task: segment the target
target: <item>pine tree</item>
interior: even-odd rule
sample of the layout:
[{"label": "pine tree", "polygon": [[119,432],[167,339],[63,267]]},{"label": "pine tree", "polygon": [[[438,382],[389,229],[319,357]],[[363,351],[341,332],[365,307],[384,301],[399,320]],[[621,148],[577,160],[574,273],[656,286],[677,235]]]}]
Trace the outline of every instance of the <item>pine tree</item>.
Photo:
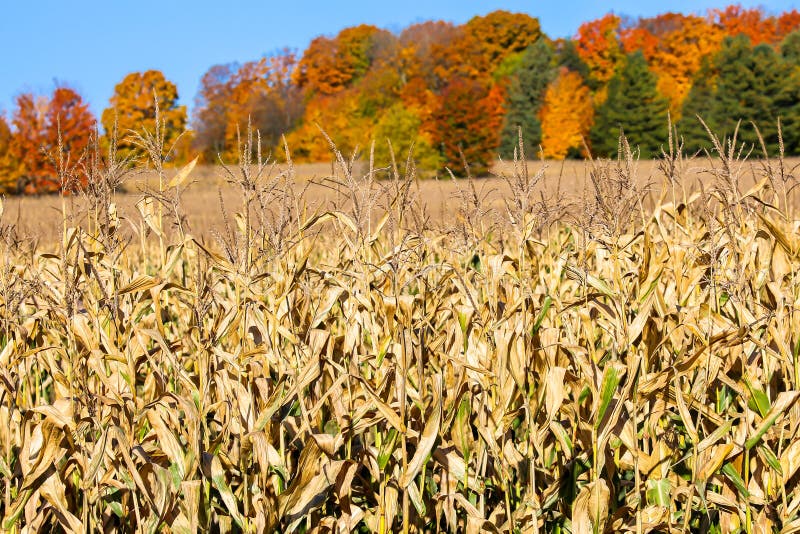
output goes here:
[{"label": "pine tree", "polygon": [[[698,79],[698,87],[694,88],[686,102],[684,112],[687,122],[697,114],[702,116],[713,133],[722,139],[732,136],[738,125],[737,141],[760,151],[760,142],[758,133],[752,124],[757,126],[769,153],[774,154],[778,149],[778,120],[781,120],[787,155],[800,152],[800,71],[777,53],[770,45],[751,46],[747,36],[726,39],[714,62],[715,80],[713,84]],[[687,140],[687,148],[691,150],[709,148],[711,143],[707,135],[696,135],[696,127],[689,126],[684,134]]]},{"label": "pine tree", "polygon": [[608,86],[608,97],[597,110],[596,121],[590,133],[593,153],[603,156],[611,156],[617,153],[619,132],[623,130],[631,146],[639,148],[641,157],[646,158],[656,156],[666,136],[668,101],[658,94],[656,87],[656,76],[649,70],[642,52],[636,52],[627,56],[627,60],[611,79]]},{"label": "pine tree", "polygon": [[781,44],[781,54],[784,60],[796,67],[800,67],[800,31],[795,31],[786,36]]},{"label": "pine tree", "polygon": [[710,146],[709,136],[699,119],[701,119],[707,124],[713,120],[711,116],[711,109],[714,104],[716,79],[717,75],[713,62],[713,58],[706,58],[696,76],[682,108],[681,117],[676,125],[679,133],[683,139],[685,151],[690,154],[697,153]]},{"label": "pine tree", "polygon": [[525,146],[531,155],[535,154],[541,142],[541,123],[538,116],[547,87],[557,74],[554,64],[554,56],[551,46],[541,37],[524,51],[518,67],[511,78],[501,134],[500,151],[501,157],[509,159],[513,157],[514,149],[518,147],[518,129],[522,128]]},{"label": "pine tree", "polygon": [[557,67],[564,67],[571,71],[579,74],[586,85],[593,91],[597,90],[598,86],[590,77],[590,71],[588,66],[581,58],[577,50],[575,41],[570,39],[561,40],[556,43],[556,61]]},{"label": "pine tree", "polygon": [[728,47],[724,48],[717,60],[719,75],[712,114],[713,124],[718,135],[731,136],[739,120],[744,121],[745,127],[740,129],[739,141],[757,146],[758,140],[755,131],[748,122],[756,121],[766,141],[771,145],[773,140],[777,118],[773,104],[773,100],[780,87],[780,82],[776,78],[778,67],[778,59],[773,49],[767,45],[751,48],[749,40],[743,36],[733,40]]}]

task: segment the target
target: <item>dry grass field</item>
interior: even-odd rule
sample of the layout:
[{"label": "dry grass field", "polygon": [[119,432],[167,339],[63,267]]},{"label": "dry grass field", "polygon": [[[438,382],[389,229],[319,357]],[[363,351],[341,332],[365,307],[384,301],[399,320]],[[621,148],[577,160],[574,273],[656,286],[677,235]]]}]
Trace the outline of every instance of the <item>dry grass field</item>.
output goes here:
[{"label": "dry grass field", "polygon": [[85,197],[5,199],[0,224],[4,262],[0,271],[0,529],[11,532],[573,532],[797,532],[800,528],[800,242],[793,193],[798,177],[782,162],[743,162],[728,152],[712,162],[670,156],[661,162],[611,161],[557,164],[506,165],[506,178],[465,181],[372,180],[370,174],[349,171],[343,158],[334,166],[297,167],[295,176],[245,161],[222,183],[217,168],[129,178],[125,195],[113,192],[120,178],[114,168],[96,168],[96,184]]},{"label": "dry grass field", "polygon": [[[193,234],[206,237],[224,227],[223,207],[235,211],[239,190],[232,184],[221,166],[201,166],[194,170],[191,182],[182,193],[181,206]],[[530,161],[527,165],[532,176],[542,173],[535,187],[536,192],[558,197],[561,202],[579,205],[595,194],[590,178],[591,164],[581,161],[566,161]],[[54,242],[61,231],[61,198],[46,194],[40,197],[13,197],[5,200],[6,220],[14,223],[22,235],[38,238],[43,242]],[[339,179],[341,172],[335,164],[297,164],[292,169],[298,189],[307,188],[302,196],[309,210],[328,210],[347,200],[341,188],[332,187],[331,178]],[[413,186],[418,195],[418,200],[426,209],[433,221],[446,221],[455,214],[459,188],[467,188],[464,180],[454,181],[448,174],[434,179],[420,179]],[[157,173],[141,169],[128,174],[114,201],[122,217],[133,217],[136,213],[135,205],[147,187],[158,187]],[[477,179],[476,184],[483,203],[499,209],[511,194],[508,181],[500,177],[514,175],[513,161],[493,165],[490,176]],[[651,191],[644,196],[645,207],[652,209],[664,185],[657,161],[642,161],[637,164],[635,182]],[[687,163],[680,186],[688,191],[698,191],[702,184],[710,184],[708,170],[719,163],[705,158],[697,158]],[[751,160],[740,169],[742,187],[751,186],[763,175],[760,162]],[[69,215],[77,222],[85,221],[87,202],[78,195],[68,200]],[[287,166],[278,164],[266,171],[273,177],[287,171]],[[368,169],[364,163],[357,163],[354,170],[355,175],[365,175]],[[800,163],[800,157],[785,161],[790,170]],[[166,170],[167,179],[171,178],[178,170]]]}]

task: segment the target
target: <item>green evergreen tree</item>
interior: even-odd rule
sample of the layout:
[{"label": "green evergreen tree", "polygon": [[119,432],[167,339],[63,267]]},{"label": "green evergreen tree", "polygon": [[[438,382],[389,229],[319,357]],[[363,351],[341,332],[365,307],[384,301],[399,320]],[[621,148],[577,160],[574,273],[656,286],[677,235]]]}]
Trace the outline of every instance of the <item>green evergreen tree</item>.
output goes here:
[{"label": "green evergreen tree", "polygon": [[800,67],[800,31],[796,31],[787,35],[781,44],[780,51],[781,49],[781,54],[785,61],[796,67]]},{"label": "green evergreen tree", "polygon": [[787,154],[796,154],[800,148],[800,73],[788,58],[783,57],[768,45],[751,46],[748,38],[744,36],[726,39],[714,60],[715,82],[698,79],[696,88],[691,91],[684,106],[684,118],[679,126],[684,135],[687,150],[708,149],[712,145],[707,133],[697,134],[696,115],[701,115],[713,133],[722,139],[731,137],[739,124],[737,141],[760,151],[760,141],[753,123],[757,126],[770,154],[778,152],[778,120],[781,120],[784,140]]},{"label": "green evergreen tree", "polygon": [[541,124],[538,115],[546,88],[555,77],[554,55],[551,46],[544,38],[540,38],[525,50],[511,79],[506,100],[506,110],[500,138],[500,156],[507,159],[513,158],[514,149],[518,147],[518,128],[522,128],[527,155],[534,156],[541,141]]},{"label": "green evergreen tree", "polygon": [[716,78],[718,73],[716,72],[713,58],[704,58],[701,67],[695,77],[691,88],[684,102],[681,112],[681,117],[676,126],[678,131],[684,142],[684,150],[690,154],[697,153],[710,146],[709,136],[699,117],[713,128],[713,118],[710,113],[714,103]]},{"label": "green evergreen tree", "polygon": [[781,45],[781,55],[786,67],[787,74],[784,79],[783,90],[780,94],[777,103],[781,119],[782,133],[786,155],[800,155],[800,31],[795,31],[786,36]]},{"label": "green evergreen tree", "polygon": [[556,55],[556,67],[566,67],[570,70],[579,74],[583,79],[585,84],[593,91],[598,90],[598,85],[596,81],[591,78],[588,65],[582,60],[577,51],[574,40],[567,39],[559,42],[557,46]]},{"label": "green evergreen tree", "polygon": [[624,132],[632,148],[638,147],[642,158],[655,157],[666,140],[668,101],[657,93],[656,76],[649,70],[643,54],[638,51],[627,56],[627,60],[609,81],[607,99],[597,110],[594,126],[590,132],[592,151],[600,156],[611,156],[617,153],[620,128]]}]

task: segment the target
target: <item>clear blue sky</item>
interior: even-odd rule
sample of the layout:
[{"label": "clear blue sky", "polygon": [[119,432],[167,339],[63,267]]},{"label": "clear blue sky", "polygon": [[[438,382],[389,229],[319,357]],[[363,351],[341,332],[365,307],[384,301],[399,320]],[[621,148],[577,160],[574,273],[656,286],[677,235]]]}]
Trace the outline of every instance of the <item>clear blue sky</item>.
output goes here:
[{"label": "clear blue sky", "polygon": [[[287,0],[278,1],[210,0],[183,1],[173,0],[4,0],[0,12],[0,110],[10,114],[14,96],[24,91],[50,93],[57,82],[65,83],[81,92],[97,114],[106,106],[114,86],[129,72],[153,68],[161,70],[178,85],[181,101],[191,107],[202,74],[213,64],[250,60],[285,46],[302,50],[313,37],[322,34],[332,35],[345,27],[361,23],[368,23],[396,31],[413,22],[430,19],[442,19],[461,24],[475,15],[498,9],[525,12],[540,19],[544,31],[552,37],[572,36],[581,22],[596,18],[610,11],[635,17],[650,16],[667,10],[705,13],[709,7],[721,7],[733,2],[705,0],[674,0],[668,3],[643,0],[610,2],[591,0],[501,0],[402,0],[397,2],[378,0],[335,1]],[[760,5],[773,13],[798,7],[800,0],[742,1],[745,7]]]}]

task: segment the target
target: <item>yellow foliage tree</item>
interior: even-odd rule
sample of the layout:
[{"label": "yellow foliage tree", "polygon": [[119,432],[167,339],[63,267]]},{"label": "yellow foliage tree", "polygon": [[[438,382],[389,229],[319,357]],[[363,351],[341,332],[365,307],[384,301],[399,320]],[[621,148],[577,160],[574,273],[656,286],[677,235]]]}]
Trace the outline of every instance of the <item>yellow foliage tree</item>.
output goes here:
[{"label": "yellow foliage tree", "polygon": [[184,130],[186,125],[187,115],[185,106],[178,105],[178,93],[176,85],[164,77],[163,73],[157,70],[150,70],[145,72],[135,72],[128,75],[116,86],[114,93],[110,100],[110,106],[103,111],[101,121],[107,137],[114,131],[115,123],[119,135],[118,148],[121,157],[140,155],[140,151],[130,133],[142,133],[144,129],[152,134],[156,130],[156,100],[164,127],[165,150],[169,150]]},{"label": "yellow foliage tree", "polygon": [[297,161],[329,161],[333,155],[329,142],[321,132],[320,128],[327,134],[343,154],[348,155],[358,147],[363,149],[372,137],[373,120],[364,117],[360,110],[359,94],[348,89],[333,96],[315,98],[309,101],[305,110],[302,123],[287,136],[287,141]]},{"label": "yellow foliage tree", "polygon": [[545,93],[543,105],[540,114],[542,129],[542,151],[545,158],[556,159],[563,159],[572,153],[583,152],[583,139],[587,137],[593,121],[594,109],[589,88],[584,84],[580,75],[563,67],[557,77],[548,87]]},{"label": "yellow foliage tree", "polygon": [[[439,155],[433,147],[432,137],[421,129],[422,123],[418,110],[398,102],[384,112],[377,123],[374,134],[375,148],[374,153],[375,165],[381,167],[388,166],[391,162],[392,151],[398,168],[401,173],[407,172],[406,165],[410,152],[418,169],[425,171],[437,170],[442,163]],[[388,146],[391,141],[391,152]]]}]

